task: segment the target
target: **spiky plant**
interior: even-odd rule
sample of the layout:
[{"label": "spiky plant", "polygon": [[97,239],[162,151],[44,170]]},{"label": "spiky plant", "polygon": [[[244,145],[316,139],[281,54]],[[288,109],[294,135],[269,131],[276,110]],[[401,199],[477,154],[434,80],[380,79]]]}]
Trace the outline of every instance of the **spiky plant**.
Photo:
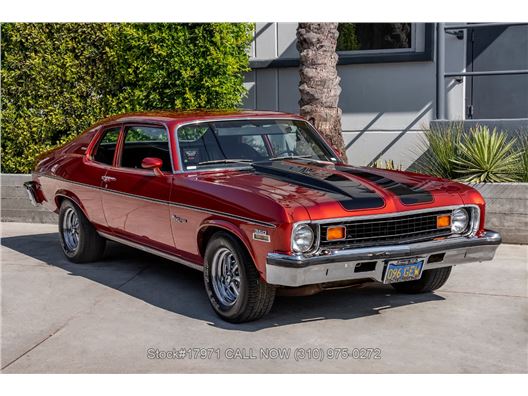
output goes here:
[{"label": "spiky plant", "polygon": [[523,182],[528,182],[528,135],[524,134],[519,137],[519,162],[518,177],[518,181]]},{"label": "spiky plant", "polygon": [[457,177],[453,160],[459,157],[460,153],[460,141],[464,131],[463,124],[459,122],[454,122],[444,126],[434,126],[425,130],[424,135],[419,145],[420,152],[423,152],[413,167],[418,172],[444,178],[453,179]]},{"label": "spiky plant", "polygon": [[516,141],[515,138],[508,140],[504,132],[498,132],[495,128],[490,132],[489,127],[480,125],[471,129],[468,134],[464,136],[459,144],[460,153],[460,157],[451,160],[455,166],[455,172],[459,174],[459,180],[467,182],[477,183],[494,182],[508,182],[515,181],[515,170],[519,160],[520,153],[513,151],[512,148]]}]

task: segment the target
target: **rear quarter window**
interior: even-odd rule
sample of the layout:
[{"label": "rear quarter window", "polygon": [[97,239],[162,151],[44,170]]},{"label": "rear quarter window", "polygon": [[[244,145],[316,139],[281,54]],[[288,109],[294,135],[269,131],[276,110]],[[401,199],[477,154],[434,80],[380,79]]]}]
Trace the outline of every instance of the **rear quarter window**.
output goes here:
[{"label": "rear quarter window", "polygon": [[120,127],[115,127],[104,130],[102,137],[95,148],[95,152],[92,156],[93,160],[100,163],[108,165],[112,165],[114,160],[115,152],[118,140],[119,139]]}]

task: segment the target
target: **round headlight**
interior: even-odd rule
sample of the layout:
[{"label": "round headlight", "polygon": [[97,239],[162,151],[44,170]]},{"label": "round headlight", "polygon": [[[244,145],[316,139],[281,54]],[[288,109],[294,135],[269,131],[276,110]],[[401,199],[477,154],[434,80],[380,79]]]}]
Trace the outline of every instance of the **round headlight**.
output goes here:
[{"label": "round headlight", "polygon": [[293,231],[292,238],[292,248],[295,252],[302,253],[309,251],[311,249],[314,242],[314,233],[312,229],[309,225],[305,224],[297,225]]},{"label": "round headlight", "polygon": [[461,233],[468,229],[469,221],[469,216],[467,210],[463,209],[457,209],[453,211],[452,216],[452,220],[451,231],[454,233]]}]

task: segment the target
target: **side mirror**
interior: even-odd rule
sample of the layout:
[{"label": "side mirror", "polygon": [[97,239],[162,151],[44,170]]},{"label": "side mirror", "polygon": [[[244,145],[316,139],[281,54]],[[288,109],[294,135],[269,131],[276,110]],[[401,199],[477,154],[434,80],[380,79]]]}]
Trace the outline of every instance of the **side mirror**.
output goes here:
[{"label": "side mirror", "polygon": [[147,157],[142,160],[142,161],[141,165],[143,169],[152,169],[157,176],[163,175],[160,169],[163,165],[163,161],[159,158],[151,157]]}]

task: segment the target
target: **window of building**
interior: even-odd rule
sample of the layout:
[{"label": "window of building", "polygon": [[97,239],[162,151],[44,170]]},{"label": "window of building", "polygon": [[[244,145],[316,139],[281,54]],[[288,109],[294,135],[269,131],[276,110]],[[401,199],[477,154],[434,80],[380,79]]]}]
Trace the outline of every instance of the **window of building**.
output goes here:
[{"label": "window of building", "polygon": [[399,49],[409,49],[413,48],[413,27],[411,23],[339,23],[338,27],[339,35],[337,45],[337,51],[365,51],[376,50]]},{"label": "window of building", "polygon": [[[337,65],[392,62],[406,62],[433,61],[434,33],[434,23],[413,23],[403,22],[401,23],[338,23],[339,36],[336,48],[339,56]],[[277,34],[271,34],[270,30],[275,24],[264,24],[257,33],[254,42],[254,48],[250,61],[251,69],[298,67],[299,63],[298,53],[295,49],[295,24],[284,24],[278,23]],[[289,42],[286,50],[277,52],[275,56],[270,56],[270,47],[283,48]]]}]

